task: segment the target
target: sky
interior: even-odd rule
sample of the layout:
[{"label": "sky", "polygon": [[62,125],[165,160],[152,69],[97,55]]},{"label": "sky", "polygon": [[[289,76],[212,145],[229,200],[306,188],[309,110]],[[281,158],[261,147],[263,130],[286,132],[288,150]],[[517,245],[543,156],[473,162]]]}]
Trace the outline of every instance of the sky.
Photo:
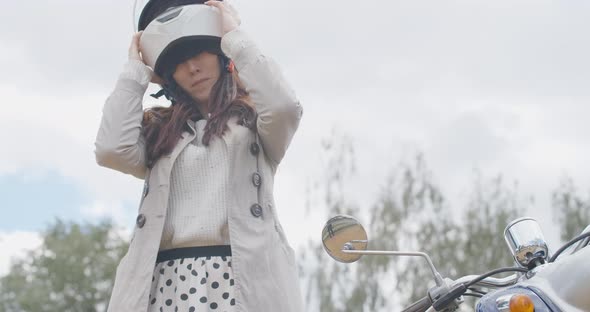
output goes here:
[{"label": "sky", "polygon": [[[391,167],[422,152],[434,177],[457,211],[472,187],[475,170],[487,178],[501,174],[506,181],[518,181],[520,194],[536,198],[533,207],[526,213],[539,221],[555,250],[558,242],[555,216],[550,210],[550,195],[565,177],[571,177],[582,196],[590,191],[590,143],[587,138],[590,131],[590,81],[589,2],[581,0],[565,1],[534,0],[488,1],[459,0],[437,1],[292,1],[234,0],[234,5],[240,12],[243,27],[256,41],[263,52],[277,61],[304,107],[304,118],[275,179],[275,196],[281,221],[292,245],[297,249],[310,239],[318,239],[327,216],[315,211],[305,212],[306,191],[323,171],[321,142],[334,134],[352,139],[357,162],[357,174],[349,180],[351,195],[362,206],[370,205]],[[94,142],[104,102],[111,91],[122,68],[133,31],[133,0],[85,1],[61,0],[55,1],[12,1],[5,4],[0,22],[0,89],[3,121],[0,125],[0,188],[3,216],[0,221],[0,276],[8,271],[10,260],[41,244],[39,233],[57,218],[81,222],[93,222],[106,217],[111,218],[127,233],[133,227],[143,181],[95,165]],[[145,107],[162,103],[146,97]]]}]

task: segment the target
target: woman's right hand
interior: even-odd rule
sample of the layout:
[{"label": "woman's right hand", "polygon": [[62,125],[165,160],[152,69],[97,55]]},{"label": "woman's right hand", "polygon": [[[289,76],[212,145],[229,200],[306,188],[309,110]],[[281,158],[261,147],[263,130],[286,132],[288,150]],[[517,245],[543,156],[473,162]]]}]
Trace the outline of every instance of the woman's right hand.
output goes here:
[{"label": "woman's right hand", "polygon": [[140,31],[138,32],[137,32],[133,35],[131,44],[129,48],[129,60],[138,60],[143,62],[139,50],[139,44],[141,36],[143,32],[144,31]]},{"label": "woman's right hand", "polygon": [[[141,36],[143,32],[144,31],[139,31],[133,35],[130,47],[129,48],[128,56],[129,60],[136,60],[141,62],[145,64],[141,56],[140,51],[139,45]],[[151,73],[151,82],[154,83],[158,84],[163,85],[164,81],[150,69]]]}]

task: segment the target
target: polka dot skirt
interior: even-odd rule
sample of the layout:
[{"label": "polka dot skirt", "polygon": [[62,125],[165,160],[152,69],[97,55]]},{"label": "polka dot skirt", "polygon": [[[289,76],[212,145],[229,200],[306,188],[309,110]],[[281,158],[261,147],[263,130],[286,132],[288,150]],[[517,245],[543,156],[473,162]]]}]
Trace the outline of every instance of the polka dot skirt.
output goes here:
[{"label": "polka dot skirt", "polygon": [[188,311],[188,312],[211,311],[235,311],[234,282],[231,266],[231,256],[213,256],[211,257],[185,258],[160,262],[155,267],[150,291],[148,312]]}]

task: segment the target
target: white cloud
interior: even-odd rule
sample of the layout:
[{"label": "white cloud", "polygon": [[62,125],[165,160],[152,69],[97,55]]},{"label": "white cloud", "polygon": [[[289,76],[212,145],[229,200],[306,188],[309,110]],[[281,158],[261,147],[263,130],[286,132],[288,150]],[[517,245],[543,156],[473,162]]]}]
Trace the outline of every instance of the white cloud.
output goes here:
[{"label": "white cloud", "polygon": [[135,218],[135,211],[126,211],[124,205],[120,202],[115,201],[109,202],[96,201],[86,206],[80,208],[82,215],[90,219],[97,219],[110,218],[116,225],[128,227]]},{"label": "white cloud", "polygon": [[19,259],[25,256],[28,250],[34,249],[40,246],[42,242],[42,240],[39,234],[40,233],[32,232],[13,231],[8,233],[0,232],[0,249],[3,251],[0,254],[0,276],[6,275],[9,271],[11,262],[15,259]]},{"label": "white cloud", "polygon": [[[547,195],[565,173],[570,174],[582,189],[590,188],[590,170],[585,163],[590,156],[590,142],[585,138],[590,129],[585,117],[589,115],[590,45],[585,39],[590,23],[587,14],[590,4],[584,2],[516,1],[477,2],[462,0],[439,2],[430,1],[388,2],[373,0],[357,3],[328,0],[315,3],[288,1],[236,0],[235,4],[241,13],[244,26],[267,52],[277,60],[302,101],[305,111],[301,127],[279,172],[276,190],[278,208],[291,241],[296,245],[320,232],[324,220],[306,221],[303,213],[307,184],[323,170],[319,157],[320,139],[327,137],[335,126],[355,139],[359,173],[351,182],[361,204],[368,204],[391,167],[415,150],[423,151],[438,181],[456,198],[469,187],[474,166],[489,176],[503,172],[508,180],[519,179],[522,190],[536,196],[543,207],[543,218],[550,219]],[[131,30],[131,1],[82,2],[63,0],[49,3],[10,2],[8,11],[34,14],[24,23],[19,14],[8,15],[0,28],[2,55],[0,62],[5,74],[0,80],[4,121],[0,126],[0,140],[11,152],[1,154],[0,173],[13,172],[21,168],[51,168],[75,180],[96,197],[95,203],[85,209],[89,216],[110,215],[121,218],[136,211],[119,214],[120,202],[138,202],[141,181],[96,166],[92,150],[102,106],[125,59]]]}]

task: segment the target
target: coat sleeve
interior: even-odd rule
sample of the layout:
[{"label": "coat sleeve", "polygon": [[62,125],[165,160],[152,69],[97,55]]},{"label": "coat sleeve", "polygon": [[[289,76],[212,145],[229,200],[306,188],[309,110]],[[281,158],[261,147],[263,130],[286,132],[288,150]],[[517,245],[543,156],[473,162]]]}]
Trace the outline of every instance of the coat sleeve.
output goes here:
[{"label": "coat sleeve", "polygon": [[129,61],[121,74],[113,91],[107,99],[104,105],[102,118],[95,142],[95,154],[96,160],[99,165],[132,175],[141,179],[145,178],[146,172],[146,156],[144,139],[141,134],[143,114],[142,100],[151,76],[151,71],[141,61]]},{"label": "coat sleeve", "polygon": [[221,42],[221,47],[226,56],[233,60],[240,79],[254,104],[258,115],[257,124],[257,130],[266,155],[276,166],[280,163],[299,125],[303,110],[295,94],[283,76],[277,64],[270,58],[262,54],[254,43],[243,30],[238,28],[224,35]]}]

